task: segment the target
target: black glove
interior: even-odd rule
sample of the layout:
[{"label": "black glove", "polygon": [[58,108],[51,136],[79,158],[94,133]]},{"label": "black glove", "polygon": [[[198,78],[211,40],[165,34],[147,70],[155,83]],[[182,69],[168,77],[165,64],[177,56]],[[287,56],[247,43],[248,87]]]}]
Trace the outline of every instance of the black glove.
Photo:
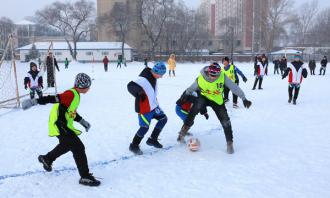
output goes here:
[{"label": "black glove", "polygon": [[209,118],[209,117],[208,113],[204,113],[206,114],[203,114],[206,120],[210,119]]},{"label": "black glove", "polygon": [[138,97],[140,98],[140,102],[141,100],[142,102],[146,100],[146,94],[143,92],[139,92]]},{"label": "black glove", "polygon": [[89,130],[91,126],[86,120],[82,119],[78,122],[85,128],[86,132],[88,132],[88,130]]},{"label": "black glove", "polygon": [[243,80],[246,84],[247,80],[247,79],[244,75]]},{"label": "black glove", "polygon": [[243,103],[245,108],[249,108],[251,106],[252,102],[246,99],[242,101],[244,102]]}]

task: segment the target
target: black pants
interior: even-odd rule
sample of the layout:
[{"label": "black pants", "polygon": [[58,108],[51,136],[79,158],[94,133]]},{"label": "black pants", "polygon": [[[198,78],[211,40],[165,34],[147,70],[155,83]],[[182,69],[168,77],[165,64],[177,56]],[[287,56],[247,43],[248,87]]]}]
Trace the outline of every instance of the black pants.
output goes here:
[{"label": "black pants", "polygon": [[295,101],[297,100],[300,88],[300,85],[289,85],[288,89],[289,97],[290,101],[292,98],[293,91],[294,89],[294,93],[293,100]]},{"label": "black pants", "polygon": [[274,67],[274,74],[277,74],[275,73],[279,74],[279,67]]},{"label": "black pants", "polygon": [[[230,89],[225,86],[224,89],[224,100],[227,99],[229,99],[228,95],[229,96]],[[236,104],[237,104],[238,96],[233,93],[232,92],[233,99],[233,103]],[[235,81],[235,84],[239,85],[239,81]]]},{"label": "black pants", "polygon": [[108,64],[104,64],[104,69],[106,73],[108,70]]},{"label": "black pants", "polygon": [[262,86],[263,77],[261,76],[259,77],[257,76],[254,83],[253,89],[255,89],[258,82],[259,82],[259,89],[262,89],[261,85]]},{"label": "black pants", "polygon": [[40,98],[41,98],[43,94],[42,93],[42,88],[40,87],[36,87],[38,88],[30,88],[30,98],[33,99],[34,99],[35,95],[35,93],[36,91],[39,97]]},{"label": "black pants", "polygon": [[233,141],[233,134],[230,119],[227,113],[227,112],[226,108],[224,104],[220,105],[219,105],[214,102],[209,100],[205,97],[200,95],[194,103],[185,121],[184,122],[185,125],[190,127],[193,125],[195,117],[200,111],[200,109],[204,107],[209,106],[212,108],[221,124],[224,130],[225,137],[227,142]]},{"label": "black pants", "polygon": [[54,73],[51,71],[47,71],[47,83],[48,87],[55,87]]},{"label": "black pants", "polygon": [[121,63],[117,63],[117,68],[120,67],[121,69]]},{"label": "black pants", "polygon": [[315,75],[315,67],[314,69],[310,69],[310,73],[311,75]]},{"label": "black pants", "polygon": [[172,71],[174,77],[175,75],[175,70],[170,70],[169,70],[169,76],[171,76],[171,71]]},{"label": "black pants", "polygon": [[45,159],[51,162],[55,161],[57,158],[66,153],[70,151],[73,153],[73,157],[74,159],[80,175],[82,177],[87,176],[89,173],[87,158],[85,153],[85,149],[84,145],[77,135],[73,134],[73,131],[72,133],[58,136],[59,142],[59,144],[51,151],[45,156]]},{"label": "black pants", "polygon": [[326,69],[326,67],[322,66],[321,66],[320,70],[320,74],[318,75],[321,75],[322,74],[322,70],[323,70],[323,75],[325,75]]}]

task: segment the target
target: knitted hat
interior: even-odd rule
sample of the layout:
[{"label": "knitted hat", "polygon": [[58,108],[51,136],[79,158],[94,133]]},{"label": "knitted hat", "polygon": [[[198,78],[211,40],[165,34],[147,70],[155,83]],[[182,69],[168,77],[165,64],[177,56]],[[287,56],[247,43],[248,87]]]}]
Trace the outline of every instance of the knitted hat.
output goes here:
[{"label": "knitted hat", "polygon": [[164,75],[166,72],[166,67],[164,63],[165,62],[158,62],[153,66],[152,71],[154,73],[160,75]]}]

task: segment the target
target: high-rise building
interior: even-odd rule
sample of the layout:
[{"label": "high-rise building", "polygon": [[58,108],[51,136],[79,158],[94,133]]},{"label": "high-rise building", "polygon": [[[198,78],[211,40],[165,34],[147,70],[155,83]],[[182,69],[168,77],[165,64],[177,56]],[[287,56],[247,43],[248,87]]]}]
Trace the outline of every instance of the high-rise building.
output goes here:
[{"label": "high-rise building", "polygon": [[[220,48],[225,49],[227,45],[227,48],[232,45],[235,49],[235,51],[253,51],[255,52],[260,50],[262,45],[261,39],[264,25],[261,21],[267,17],[268,4],[268,0],[202,0],[201,9],[207,14],[209,19],[208,25],[211,32],[215,40],[220,40],[221,45]],[[229,40],[233,42],[234,43],[229,43]]]}]

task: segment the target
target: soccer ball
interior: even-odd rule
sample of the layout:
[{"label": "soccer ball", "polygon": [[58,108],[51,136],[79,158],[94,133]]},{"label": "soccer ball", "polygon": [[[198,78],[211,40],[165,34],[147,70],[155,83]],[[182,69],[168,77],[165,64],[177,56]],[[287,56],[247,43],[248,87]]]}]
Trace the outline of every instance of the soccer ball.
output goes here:
[{"label": "soccer ball", "polygon": [[195,152],[199,150],[200,146],[200,141],[196,138],[190,138],[188,142],[188,147],[190,151]]}]

